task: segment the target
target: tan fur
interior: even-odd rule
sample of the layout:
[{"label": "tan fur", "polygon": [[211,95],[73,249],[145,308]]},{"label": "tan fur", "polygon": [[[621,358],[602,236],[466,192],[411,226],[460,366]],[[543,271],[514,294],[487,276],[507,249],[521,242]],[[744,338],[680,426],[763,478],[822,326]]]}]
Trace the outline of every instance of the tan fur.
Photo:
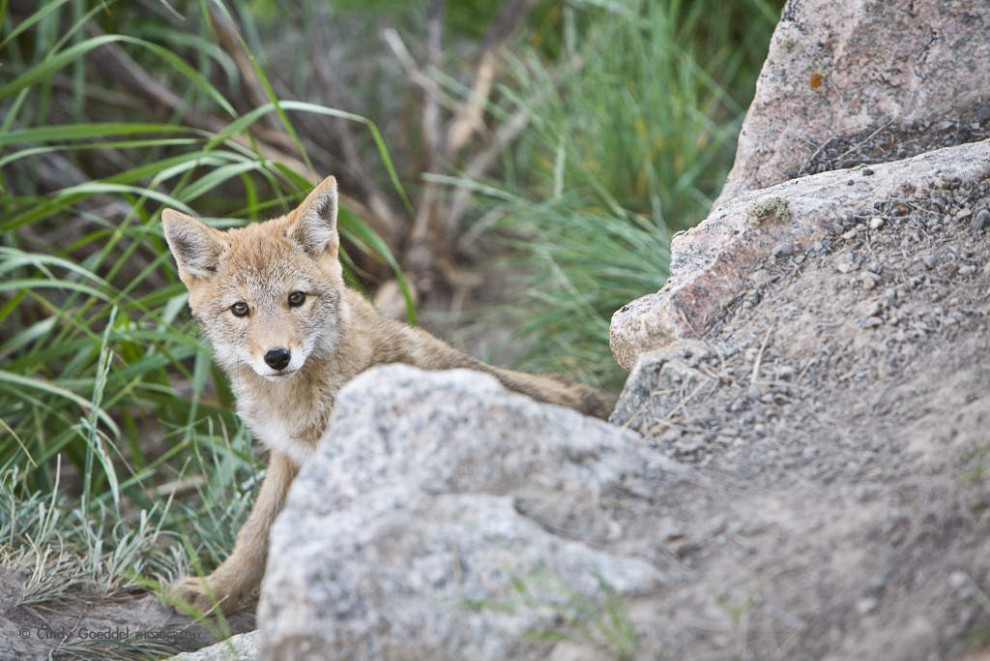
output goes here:
[{"label": "tan fur", "polygon": [[[292,479],[326,429],[337,393],[348,381],[374,365],[399,362],[430,370],[469,368],[493,375],[509,388],[544,402],[566,406],[603,419],[609,413],[604,400],[591,388],[550,377],[539,376],[492,367],[458,351],[423,330],[381,317],[366,299],[345,287],[337,254],[339,244],[336,228],[337,185],[331,176],[318,185],[297,209],[283,217],[224,232],[217,231],[184,214],[168,209],[163,214],[166,238],[177,262],[181,279],[188,286],[191,308],[214,349],[216,359],[228,374],[237,397],[238,413],[272,452],[265,479],[251,514],[239,534],[232,555],[207,578],[186,577],[177,584],[175,594],[205,612],[215,600],[225,612],[232,611],[259,586],[267,557],[268,531],[283,504]],[[285,348],[293,358],[281,372],[266,364],[266,352]],[[305,302],[297,307],[288,305],[290,292],[305,293]],[[251,310],[245,318],[234,315],[231,308],[241,301]]]}]

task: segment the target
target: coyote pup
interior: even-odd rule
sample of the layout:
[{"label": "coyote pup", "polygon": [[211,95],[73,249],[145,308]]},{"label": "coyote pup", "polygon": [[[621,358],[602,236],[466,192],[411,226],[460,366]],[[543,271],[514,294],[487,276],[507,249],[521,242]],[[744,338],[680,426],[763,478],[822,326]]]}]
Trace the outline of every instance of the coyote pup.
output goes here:
[{"label": "coyote pup", "polygon": [[189,290],[190,307],[236,392],[238,413],[272,454],[255,506],[237,537],[233,553],[208,578],[184,577],[174,589],[174,594],[206,612],[216,599],[223,611],[231,612],[261,584],[267,558],[269,529],[282,508],[292,480],[325,431],[338,391],[356,375],[378,364],[399,362],[430,370],[469,368],[492,374],[508,388],[545,402],[569,407],[600,418],[608,415],[605,402],[589,387],[492,367],[457,351],[421,329],[380,317],[371,304],[356,292],[345,287],[338,255],[336,179],[329,177],[322,181],[295,210],[282,217],[223,232],[209,227],[194,218],[171,209],[163,211],[164,235],[177,263],[179,276]]}]

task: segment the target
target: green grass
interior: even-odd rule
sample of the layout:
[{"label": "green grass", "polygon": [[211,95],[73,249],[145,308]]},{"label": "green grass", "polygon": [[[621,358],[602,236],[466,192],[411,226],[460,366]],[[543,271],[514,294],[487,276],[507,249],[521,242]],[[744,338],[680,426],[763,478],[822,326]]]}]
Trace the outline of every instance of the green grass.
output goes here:
[{"label": "green grass", "polygon": [[[178,30],[142,8],[114,2],[59,0],[16,19],[4,3],[0,32],[0,358],[0,502],[0,550],[6,560],[41,567],[26,599],[31,603],[60,598],[73,589],[105,594],[131,588],[137,579],[170,581],[194,561],[207,572],[228,554],[258,472],[249,437],[232,411],[232,395],[186,312],[186,295],[163,240],[159,212],[166,206],[205,214],[216,227],[276,215],[297,205],[314,182],[285,162],[265,156],[249,131],[264,120],[284,130],[299,162],[309,161],[291,121],[300,114],[353,121],[377,146],[378,166],[405,197],[375,124],[365,118],[318,105],[277,99],[266,84],[267,102],[251,108],[227,94],[236,71],[214,44],[209,2],[192,8]],[[153,107],[101,72],[92,58],[112,47],[180,97],[188,116]],[[347,246],[395,264],[384,243],[354,215],[343,209],[339,225]],[[35,562],[53,547],[76,561]]]},{"label": "green grass", "polygon": [[530,117],[531,129],[505,161],[502,179],[485,183],[502,192],[494,198],[506,217],[501,227],[515,237],[513,268],[522,274],[518,284],[526,294],[523,303],[504,311],[518,322],[528,350],[521,364],[524,368],[558,371],[617,391],[626,374],[616,366],[607,346],[610,315],[628,301],[660,288],[667,277],[670,235],[694,225],[705,216],[731,165],[735,140],[780,10],[780,2],[749,0],[744,2],[629,0],[618,2],[581,2],[569,4],[558,17],[562,39],[560,56],[549,62],[540,51],[522,51],[514,62],[514,78],[503,90],[503,104],[492,112],[507,113],[523,107]]}]

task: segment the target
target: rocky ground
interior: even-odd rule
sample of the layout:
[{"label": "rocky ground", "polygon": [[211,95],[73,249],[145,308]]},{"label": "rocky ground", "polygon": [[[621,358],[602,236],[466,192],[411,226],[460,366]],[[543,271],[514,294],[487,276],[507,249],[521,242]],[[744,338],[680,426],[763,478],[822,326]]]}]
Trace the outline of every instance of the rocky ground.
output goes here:
[{"label": "rocky ground", "polygon": [[[986,653],[990,630],[990,515],[986,468],[990,467],[990,443],[985,426],[990,417],[987,316],[990,293],[990,180],[935,179],[876,202],[874,213],[835,218],[822,238],[798,253],[783,249],[748,276],[737,298],[698,340],[678,342],[640,362],[637,390],[627,390],[612,421],[639,430],[660,453],[697,468],[714,485],[699,501],[679,507],[681,558],[705,578],[665,598],[666,610],[677,621],[655,627],[656,643],[685,653],[710,652],[713,658],[953,658]],[[704,615],[705,589],[739,614],[733,621]]]}]

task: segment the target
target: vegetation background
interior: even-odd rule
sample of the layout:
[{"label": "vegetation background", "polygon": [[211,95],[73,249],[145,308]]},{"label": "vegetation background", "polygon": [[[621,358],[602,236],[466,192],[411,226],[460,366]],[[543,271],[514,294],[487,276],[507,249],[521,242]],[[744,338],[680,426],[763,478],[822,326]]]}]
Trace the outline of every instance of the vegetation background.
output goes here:
[{"label": "vegetation background", "polygon": [[0,9],[0,565],[34,567],[22,604],[51,601],[70,594],[91,599],[165,583],[190,570],[207,572],[223,558],[248,507],[260,464],[249,435],[230,411],[231,393],[186,312],[186,296],[161,237],[160,210],[173,205],[222,227],[285,213],[322,174],[338,175],[346,204],[341,220],[349,277],[389,314],[420,320],[480,357],[536,371],[557,371],[617,393],[624,377],[608,353],[608,322],[615,308],[663,285],[670,236],[703,219],[730,166],[735,140],[782,4],[780,0],[542,0],[466,1],[330,0],[223,2],[217,0],[2,0]]}]

